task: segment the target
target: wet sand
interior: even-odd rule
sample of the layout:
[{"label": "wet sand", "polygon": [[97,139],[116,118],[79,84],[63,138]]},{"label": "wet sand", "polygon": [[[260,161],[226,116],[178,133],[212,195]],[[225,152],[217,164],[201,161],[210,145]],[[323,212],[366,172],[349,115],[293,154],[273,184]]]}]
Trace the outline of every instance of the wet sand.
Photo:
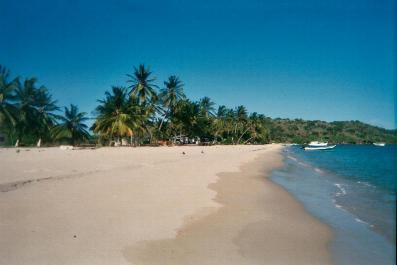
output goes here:
[{"label": "wet sand", "polygon": [[329,228],[306,213],[302,206],[298,203],[283,189],[266,178],[274,168],[282,166],[280,154],[268,151],[259,155],[254,162],[247,163],[241,167],[239,172],[225,173],[218,174],[219,180],[208,187],[217,192],[215,201],[223,206],[217,210],[206,209],[207,216],[191,216],[179,230],[176,238],[152,241],[143,241],[124,250],[124,255],[133,264],[262,264],[332,264],[327,245],[332,236]]}]

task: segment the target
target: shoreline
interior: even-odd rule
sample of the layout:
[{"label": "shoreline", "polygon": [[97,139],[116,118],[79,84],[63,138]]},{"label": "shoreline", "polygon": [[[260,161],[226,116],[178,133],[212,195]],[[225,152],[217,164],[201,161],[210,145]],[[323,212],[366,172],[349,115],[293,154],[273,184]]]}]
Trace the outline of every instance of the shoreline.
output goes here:
[{"label": "shoreline", "polygon": [[286,189],[271,180],[270,176],[272,171],[283,166],[281,150],[258,155],[254,160],[240,166],[239,171],[218,173],[218,181],[208,186],[218,194],[213,200],[223,206],[215,211],[207,211],[208,215],[201,217],[202,213],[192,217],[179,229],[175,238],[152,241],[143,241],[133,246],[126,248],[123,252],[126,258],[133,264],[270,264],[333,264],[329,249],[329,244],[332,237],[331,228],[306,211],[303,205],[296,200]]},{"label": "shoreline", "polygon": [[0,263],[13,264],[124,264],[128,261],[134,264],[179,264],[258,264],[265,263],[279,264],[292,263],[297,264],[332,263],[327,246],[332,234],[328,227],[313,217],[286,191],[269,178],[272,170],[282,165],[281,145],[253,146],[170,147],[128,149],[104,148],[93,150],[61,151],[57,149],[39,149],[17,153],[13,150],[1,150],[0,162],[4,170],[0,180],[0,186],[9,187],[10,182],[27,183],[14,188],[0,191],[0,210],[2,214],[2,225],[0,229]]},{"label": "shoreline", "polygon": [[[381,199],[389,197],[396,198],[386,190],[374,183],[370,184],[370,179],[365,178],[369,173],[362,167],[357,171],[357,163],[363,162],[362,148],[345,146],[334,153],[326,153],[310,156],[302,150],[290,147],[283,152],[285,158],[284,167],[273,171],[272,180],[285,189],[298,201],[302,204],[309,213],[317,218],[323,223],[327,224],[332,229],[334,237],[330,245],[330,249],[334,262],[338,264],[392,264],[395,259],[395,241],[390,239],[395,233],[395,221],[395,217],[392,203]],[[347,164],[349,157],[358,157],[355,163]],[[356,180],[343,172],[358,173]],[[383,151],[371,146],[372,150],[366,150],[367,153]],[[384,171],[371,176],[378,176],[388,172]],[[328,164],[330,160],[335,163]],[[352,169],[354,171],[343,171]],[[385,208],[378,207],[380,205]]]}]

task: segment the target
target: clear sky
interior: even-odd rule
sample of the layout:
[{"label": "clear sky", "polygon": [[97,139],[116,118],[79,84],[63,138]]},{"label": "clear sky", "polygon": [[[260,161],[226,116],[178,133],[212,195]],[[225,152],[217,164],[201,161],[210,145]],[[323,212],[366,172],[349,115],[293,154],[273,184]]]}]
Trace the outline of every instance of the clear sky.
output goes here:
[{"label": "clear sky", "polygon": [[126,85],[126,74],[140,63],[148,64],[156,76],[160,86],[169,74],[177,74],[184,81],[186,94],[194,100],[207,95],[217,103],[229,106],[245,105],[251,112],[255,111],[271,117],[335,120],[358,120],[388,128],[395,128],[396,96],[396,5],[394,0],[293,0],[254,0],[148,1],[122,0],[106,1],[46,0],[0,0],[0,63],[11,70],[12,74],[23,76],[37,76],[40,82],[48,87],[62,106],[74,103],[89,114],[95,107],[98,99],[113,85]]}]

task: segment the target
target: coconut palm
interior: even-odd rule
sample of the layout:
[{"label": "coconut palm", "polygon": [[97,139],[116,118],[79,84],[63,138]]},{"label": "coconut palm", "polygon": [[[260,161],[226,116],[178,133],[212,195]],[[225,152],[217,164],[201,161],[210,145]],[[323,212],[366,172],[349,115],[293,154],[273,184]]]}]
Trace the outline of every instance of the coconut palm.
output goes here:
[{"label": "coconut palm", "polygon": [[[238,142],[240,139],[241,135],[246,129],[246,125],[248,117],[248,113],[246,108],[244,108],[246,107],[241,105],[237,107],[234,113],[235,117],[234,118],[234,123],[233,136],[232,138],[234,143],[238,143]],[[239,139],[236,141],[234,141],[235,138]]]},{"label": "coconut palm", "polygon": [[266,125],[266,117],[262,114],[258,114],[255,112],[249,116],[250,124],[250,138],[246,139],[244,143],[246,143],[252,140],[256,142],[258,142],[265,143],[269,141],[269,133],[268,129]]},{"label": "coconut palm", "polygon": [[214,109],[215,104],[214,101],[213,103],[209,97],[203,97],[199,102],[200,110],[203,116],[204,116],[207,118],[214,115],[215,107]]},{"label": "coconut palm", "polygon": [[64,115],[59,117],[60,123],[53,128],[53,135],[56,140],[65,140],[69,141],[73,145],[79,142],[89,139],[90,135],[88,131],[88,127],[85,123],[88,119],[85,112],[80,112],[76,105],[71,104],[69,108],[65,107],[64,111]]},{"label": "coconut palm", "polygon": [[94,132],[98,133],[112,137],[114,135],[121,137],[127,135],[132,136],[132,130],[129,122],[128,107],[128,97],[126,89],[121,87],[112,87],[112,92],[105,91],[105,99],[101,100],[97,100],[100,104],[96,109],[98,116],[96,121],[94,125]]},{"label": "coconut palm", "polygon": [[23,136],[27,135],[38,138],[38,146],[40,146],[42,137],[46,135],[49,136],[50,129],[54,124],[57,116],[54,112],[59,109],[56,104],[56,101],[52,99],[52,97],[44,86],[37,88],[36,86],[37,78],[29,78],[24,81],[23,85],[19,85],[16,90],[17,112],[16,126],[18,135],[17,145]]},{"label": "coconut palm", "polygon": [[183,88],[184,84],[182,82],[177,76],[173,75],[168,78],[168,80],[164,82],[165,87],[160,91],[159,97],[164,108],[165,108],[165,112],[163,117],[158,128],[160,132],[164,121],[164,120],[174,113],[176,107],[178,102],[181,100],[186,98],[185,93],[184,95]]},{"label": "coconut palm", "polygon": [[216,139],[219,137],[223,138],[222,135],[226,128],[227,120],[227,110],[226,106],[222,105],[220,106],[219,106],[216,114],[216,118],[213,123],[214,135]]},{"label": "coconut palm", "polygon": [[241,106],[240,113],[240,119],[244,121],[242,125],[242,131],[237,141],[237,144],[240,144],[241,140],[246,136],[249,134],[248,139],[244,143],[248,142],[253,139],[258,138],[259,133],[261,129],[261,124],[258,117],[258,114],[255,112],[250,115],[248,119],[246,116],[245,107]]},{"label": "coconut palm", "polygon": [[105,99],[97,101],[101,104],[96,108],[97,118],[93,127],[93,131],[109,138],[116,137],[118,142],[121,137],[127,136],[131,137],[131,143],[133,135],[143,134],[144,131],[148,132],[152,138],[152,132],[149,127],[149,120],[155,111],[155,110],[152,104],[146,105],[140,105],[138,99],[134,97],[129,97],[126,88],[120,87],[113,87],[111,92],[105,92]]},{"label": "coconut palm", "polygon": [[191,102],[190,100],[186,99],[187,100],[182,100],[178,102],[176,109],[175,114],[172,118],[172,121],[174,129],[173,133],[178,134],[184,134],[192,136],[199,136],[200,134],[198,126],[198,122],[200,114],[200,109],[199,104],[195,102]]},{"label": "coconut palm", "polygon": [[16,78],[10,82],[8,81],[9,75],[9,71],[5,68],[0,65],[0,130],[2,126],[3,127],[13,128],[16,125],[15,114],[16,109],[15,104],[15,90],[18,84],[18,78]]},{"label": "coconut palm", "polygon": [[134,72],[132,75],[128,74],[126,75],[130,78],[126,81],[132,84],[127,88],[131,88],[129,95],[132,97],[138,98],[140,104],[146,104],[157,100],[157,96],[156,91],[157,86],[152,83],[156,80],[152,77],[152,72],[141,63],[138,68],[134,68]]},{"label": "coconut palm", "polygon": [[160,91],[160,97],[161,101],[166,108],[174,108],[178,102],[179,100],[183,99],[187,98],[186,97],[183,91],[184,84],[182,82],[177,76],[173,75],[168,78],[168,80],[164,82],[165,87]]},{"label": "coconut palm", "polygon": [[[28,136],[32,136],[33,131],[37,128],[34,128],[37,126],[36,115],[37,114],[36,109],[37,101],[36,103],[37,95],[39,90],[36,86],[37,78],[28,78],[22,83],[24,84],[19,84],[16,90],[17,111],[16,124],[16,128],[17,138],[16,145],[17,147],[24,137]],[[43,87],[39,88],[42,89]]]},{"label": "coconut palm", "polygon": [[248,116],[247,117],[248,113],[246,107],[242,105],[241,105],[237,107],[235,113],[237,120],[241,121],[246,120]]},{"label": "coconut palm", "polygon": [[36,93],[35,97],[34,110],[34,123],[33,129],[35,133],[39,139],[37,145],[40,148],[43,135],[44,136],[49,136],[51,127],[55,124],[56,119],[60,117],[53,112],[60,110],[57,105],[57,101],[52,99],[52,95],[50,95],[48,91],[45,87],[41,87]]},{"label": "coconut palm", "polygon": [[221,104],[218,108],[216,116],[218,117],[216,118],[222,118],[226,117],[227,111],[227,110],[226,106],[222,105]]}]

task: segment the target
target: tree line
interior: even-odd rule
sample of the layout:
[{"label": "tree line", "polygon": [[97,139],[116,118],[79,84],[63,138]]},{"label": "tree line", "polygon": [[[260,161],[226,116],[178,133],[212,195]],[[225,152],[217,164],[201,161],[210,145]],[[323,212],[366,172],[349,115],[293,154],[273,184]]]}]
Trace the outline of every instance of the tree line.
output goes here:
[{"label": "tree line", "polygon": [[93,112],[94,121],[90,129],[87,124],[89,119],[87,113],[80,112],[77,106],[72,104],[61,109],[46,87],[37,85],[37,78],[27,78],[22,81],[19,77],[11,78],[8,70],[0,65],[0,132],[7,135],[8,145],[49,145],[68,143],[73,145],[90,142],[106,145],[118,143],[125,141],[132,145],[155,144],[162,142],[174,142],[186,138],[223,144],[261,144],[275,142],[303,143],[313,140],[322,140],[337,143],[369,143],[379,141],[397,143],[397,132],[376,127],[356,121],[340,122],[307,121],[299,119],[273,119],[257,112],[249,113],[244,105],[230,108],[223,105],[217,106],[209,97],[204,97],[197,101],[193,101],[187,98],[184,92],[185,85],[177,75],[170,75],[160,88],[150,69],[144,65],[139,65],[128,75],[124,86],[114,86],[104,94],[103,98],[98,100],[98,105]]}]

